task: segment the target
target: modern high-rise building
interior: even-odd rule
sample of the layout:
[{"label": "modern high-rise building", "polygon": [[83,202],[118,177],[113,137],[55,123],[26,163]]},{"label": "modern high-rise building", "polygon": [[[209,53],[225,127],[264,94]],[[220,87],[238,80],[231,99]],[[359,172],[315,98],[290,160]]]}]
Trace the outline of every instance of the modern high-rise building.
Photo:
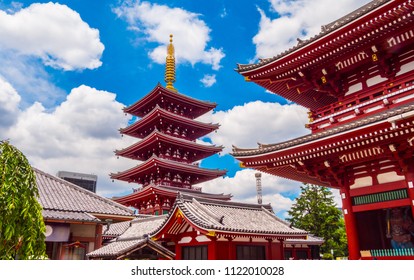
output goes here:
[{"label": "modern high-rise building", "polygon": [[58,177],[65,180],[77,185],[85,189],[93,192],[96,193],[97,177],[97,175],[80,173],[76,172],[63,171],[59,171],[57,174],[57,178]]}]

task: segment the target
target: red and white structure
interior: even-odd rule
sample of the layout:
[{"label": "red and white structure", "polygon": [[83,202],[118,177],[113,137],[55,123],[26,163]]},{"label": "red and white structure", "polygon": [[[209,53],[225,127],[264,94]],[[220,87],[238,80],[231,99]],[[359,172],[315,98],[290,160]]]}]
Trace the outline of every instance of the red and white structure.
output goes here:
[{"label": "red and white structure", "polygon": [[245,167],[302,182],[335,188],[340,190],[348,240],[350,259],[375,258],[414,259],[413,249],[396,249],[391,246],[390,237],[391,231],[389,214],[391,209],[400,208],[405,211],[404,219],[411,220],[414,210],[414,1],[374,0],[352,13],[324,26],[319,34],[307,40],[299,40],[296,46],[275,57],[261,60],[257,64],[239,65],[237,70],[245,79],[287,99],[309,109],[309,135],[275,144],[260,144],[256,149],[233,147],[233,154]]}]

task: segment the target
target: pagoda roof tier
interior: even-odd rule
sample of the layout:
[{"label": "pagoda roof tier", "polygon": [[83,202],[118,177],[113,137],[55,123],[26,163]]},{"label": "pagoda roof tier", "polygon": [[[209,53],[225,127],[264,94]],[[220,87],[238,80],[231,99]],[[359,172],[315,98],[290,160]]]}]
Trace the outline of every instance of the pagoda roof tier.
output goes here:
[{"label": "pagoda roof tier", "polygon": [[190,177],[188,184],[191,185],[211,180],[222,176],[226,174],[227,170],[212,169],[202,168],[193,164],[186,164],[171,160],[160,158],[154,155],[145,162],[125,171],[111,174],[111,178],[131,182],[136,182],[141,184],[144,182],[144,178],[152,174],[165,174],[169,173],[173,175],[177,174],[184,179]]},{"label": "pagoda roof tier", "polygon": [[297,45],[278,55],[267,59],[261,59],[258,63],[245,65],[239,64],[236,71],[243,75],[247,81],[252,81],[270,91],[311,110],[315,110],[341,100],[352,86],[360,82],[360,76],[366,76],[367,71],[378,73],[382,76],[389,76],[400,67],[400,62],[395,55],[410,51],[414,40],[413,18],[414,4],[411,0],[400,1],[384,0],[374,0],[353,12],[333,22],[322,27],[322,31],[310,39],[304,40],[299,40]]},{"label": "pagoda roof tier", "polygon": [[[199,143],[165,134],[155,129],[152,133],[140,141],[124,149],[115,151],[115,155],[145,161],[154,153],[160,156],[163,152],[165,156],[165,150],[171,149],[171,153],[180,149],[182,156],[185,156],[185,161],[190,162],[194,162],[210,156],[219,152],[224,148],[220,146],[199,144]],[[173,158],[173,155],[169,156]]]},{"label": "pagoda roof tier", "polygon": [[[414,143],[414,103],[397,108],[321,132],[311,134],[281,143],[271,144],[259,144],[258,148],[246,149],[233,147],[232,155],[241,162],[244,167],[257,169],[257,170],[296,181],[331,187],[339,187],[341,179],[339,174],[346,168],[369,162],[376,164],[395,164],[397,171],[407,167],[404,165],[405,157],[412,157],[412,147]],[[326,172],[325,176],[320,175]]]},{"label": "pagoda roof tier", "polygon": [[143,138],[150,134],[156,128],[161,131],[168,131],[168,126],[172,126],[171,132],[174,136],[174,129],[179,128],[180,132],[185,132],[185,138],[192,140],[202,137],[218,129],[220,124],[204,123],[178,115],[168,111],[156,105],[155,108],[141,119],[129,126],[120,130],[120,133],[135,137]]},{"label": "pagoda roof tier", "polygon": [[132,105],[124,108],[124,112],[133,115],[137,116],[142,118],[143,117],[155,108],[156,105],[162,106],[165,110],[170,106],[172,110],[175,108],[182,110],[183,115],[188,117],[194,119],[210,111],[218,105],[215,103],[204,101],[199,100],[168,89],[159,84],[145,96],[141,99]]},{"label": "pagoda roof tier", "polygon": [[151,199],[155,197],[166,197],[175,199],[179,193],[190,195],[196,197],[207,198],[219,200],[230,200],[232,196],[231,194],[222,194],[224,193],[215,194],[202,192],[199,190],[187,189],[168,186],[160,185],[149,185],[137,190],[130,194],[120,197],[114,198],[113,200],[123,205],[131,206],[135,206],[139,201],[145,201]]}]

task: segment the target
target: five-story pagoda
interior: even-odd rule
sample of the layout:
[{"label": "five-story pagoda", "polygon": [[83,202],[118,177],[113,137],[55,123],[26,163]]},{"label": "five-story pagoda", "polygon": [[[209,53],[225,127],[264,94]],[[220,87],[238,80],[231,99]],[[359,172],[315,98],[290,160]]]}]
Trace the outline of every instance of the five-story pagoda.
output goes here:
[{"label": "five-story pagoda", "polygon": [[219,124],[205,123],[195,120],[216,107],[215,103],[201,101],[181,94],[174,88],[175,76],[175,65],[174,48],[171,34],[167,52],[165,76],[166,87],[158,85],[144,97],[129,107],[124,108],[124,112],[139,118],[136,122],[129,126],[120,130],[122,134],[142,139],[136,143],[124,149],[115,151],[116,155],[142,161],[137,166],[121,172],[110,174],[111,178],[141,185],[141,187],[134,189],[134,193],[114,199],[119,203],[136,208],[142,214],[152,214],[156,215],[167,213],[171,208],[176,198],[178,192],[190,194],[194,196],[226,200],[230,200],[231,196],[222,194],[211,194],[202,192],[201,188],[193,185],[220,177],[226,174],[225,170],[200,168],[198,161],[222,151],[222,146],[200,144],[196,140],[218,129]]}]

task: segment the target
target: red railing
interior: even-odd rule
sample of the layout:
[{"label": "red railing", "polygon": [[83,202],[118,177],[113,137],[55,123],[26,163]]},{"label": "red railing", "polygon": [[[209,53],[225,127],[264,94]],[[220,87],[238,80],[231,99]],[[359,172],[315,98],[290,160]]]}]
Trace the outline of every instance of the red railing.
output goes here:
[{"label": "red railing", "polygon": [[362,91],[350,95],[339,102],[323,107],[316,111],[311,113],[309,117],[313,120],[307,126],[314,133],[351,121],[395,107],[400,106],[410,101],[414,100],[414,80],[411,75],[409,75],[385,86],[384,84],[373,86],[370,90]]}]

